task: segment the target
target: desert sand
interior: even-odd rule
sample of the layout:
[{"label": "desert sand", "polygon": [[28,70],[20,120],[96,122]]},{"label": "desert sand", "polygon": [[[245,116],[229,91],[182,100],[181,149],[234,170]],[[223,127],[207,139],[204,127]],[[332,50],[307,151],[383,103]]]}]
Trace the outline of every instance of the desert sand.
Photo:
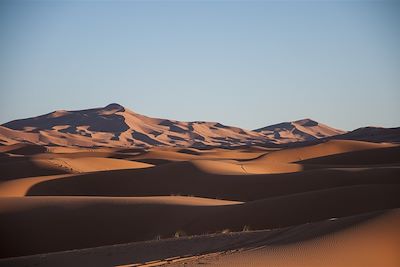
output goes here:
[{"label": "desert sand", "polygon": [[78,111],[60,110],[36,117],[9,122],[0,126],[0,266],[182,266],[210,265],[214,266],[400,266],[399,254],[400,248],[400,152],[398,128],[366,127],[347,132],[307,119],[281,123],[254,130],[247,130],[214,122],[185,122],[147,117],[116,104],[111,104],[105,107]]},{"label": "desert sand", "polygon": [[119,266],[155,266],[164,264],[175,266],[184,263],[188,266],[207,264],[215,266],[366,266],[370,263],[376,266],[398,266],[399,261],[400,233],[397,226],[400,221],[400,148],[397,144],[347,140],[333,140],[291,148],[272,148],[252,147],[232,149],[217,148],[204,150],[193,148],[165,147],[145,149],[90,148],[14,144],[1,147],[0,217],[1,241],[0,266]]},{"label": "desert sand", "polygon": [[4,259],[0,263],[9,266],[72,266],[201,266],[207,265],[212,266],[384,266],[393,267],[398,266],[399,260],[398,251],[400,247],[398,223],[400,222],[400,214],[398,208],[391,211],[382,211],[335,219],[327,220],[290,227],[269,230],[236,232],[232,233],[228,232],[204,235],[154,240],[67,251]]}]

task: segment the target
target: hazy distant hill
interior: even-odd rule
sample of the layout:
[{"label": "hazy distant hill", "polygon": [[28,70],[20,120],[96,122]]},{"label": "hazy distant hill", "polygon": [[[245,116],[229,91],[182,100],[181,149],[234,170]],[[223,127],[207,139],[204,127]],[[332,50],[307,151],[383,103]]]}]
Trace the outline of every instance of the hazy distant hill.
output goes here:
[{"label": "hazy distant hill", "polygon": [[348,132],[341,135],[333,136],[327,139],[333,139],[354,140],[374,142],[387,142],[400,143],[400,127],[391,128],[375,127],[365,127],[359,128],[353,131]]},{"label": "hazy distant hill", "polygon": [[291,122],[285,122],[257,129],[254,131],[261,133],[265,136],[270,139],[280,140],[282,142],[306,141],[310,141],[328,137],[337,135],[345,133],[345,131],[339,130],[317,122],[313,120],[309,119],[304,119]]},{"label": "hazy distant hill", "polygon": [[[120,147],[180,146],[185,147],[228,147],[258,145],[264,146],[269,145],[286,144],[295,142],[312,141],[328,138],[335,138],[361,140],[369,140],[371,130],[357,130],[349,133],[333,128],[310,119],[306,119],[289,122],[285,122],[257,129],[253,131],[231,126],[227,126],[217,122],[207,122],[201,121],[185,122],[173,120],[148,117],[134,112],[118,104],[111,104],[106,107],[74,111],[59,110],[43,115],[26,119],[16,120],[3,124],[0,128],[0,142],[6,144],[18,142],[27,142],[44,145],[80,146],[87,147],[99,146]],[[373,131],[379,135],[383,131],[390,131],[393,140],[398,136],[398,130],[380,128]],[[378,142],[382,140],[374,135]]]}]

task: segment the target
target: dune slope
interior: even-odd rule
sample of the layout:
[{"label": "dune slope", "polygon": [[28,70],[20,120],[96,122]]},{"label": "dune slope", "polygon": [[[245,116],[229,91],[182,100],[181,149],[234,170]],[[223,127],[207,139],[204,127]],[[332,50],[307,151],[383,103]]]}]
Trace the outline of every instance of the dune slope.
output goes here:
[{"label": "dune slope", "polygon": [[[209,198],[216,198],[241,201],[250,201],[270,197],[335,187],[362,184],[400,184],[400,168],[383,167],[379,168],[366,168],[359,170],[353,170],[319,169],[296,173],[263,175],[224,175],[204,172],[193,164],[189,162],[183,162],[142,169],[119,170],[82,174],[66,177],[62,177],[38,182],[27,189],[27,195],[35,196],[69,196],[133,196],[170,195],[190,195]],[[25,180],[10,181],[10,183],[19,183]]]},{"label": "dune slope", "polygon": [[[240,231],[246,226],[252,229],[268,229],[294,225],[337,217],[348,216],[367,212],[399,207],[400,185],[363,185],[361,186],[341,187],[329,189],[260,200],[241,204],[235,204],[231,202],[217,202],[234,205],[195,205],[177,201],[173,202],[164,200],[147,202],[142,199],[140,201],[130,198],[103,198],[89,197],[84,198],[66,197],[4,197],[0,199],[0,226],[2,238],[2,251],[1,257],[24,255],[129,242],[154,239],[159,235],[163,237],[172,237],[178,231],[191,235],[195,234],[214,233],[228,228],[234,231]],[[207,199],[207,203],[215,203]],[[319,205],[314,205],[317,200]]]},{"label": "dune slope", "polygon": [[[296,253],[288,248],[297,242],[301,242],[331,233],[341,227],[326,228],[326,223],[339,226],[345,217],[400,208],[400,147],[394,144],[339,140],[333,140],[314,145],[279,150],[256,147],[232,149],[161,148],[141,149],[102,148],[98,149],[50,147],[22,144],[0,147],[0,164],[3,168],[0,177],[0,257],[10,257],[111,245],[148,240],[151,245],[162,239],[185,235],[198,235],[247,230],[266,230],[265,235],[257,236],[258,232],[254,232],[252,239],[244,238],[243,243],[233,241],[224,247],[219,242],[214,251],[225,255],[232,248],[257,246],[263,255],[254,254],[256,258],[269,259],[278,265],[285,251]],[[323,254],[328,245],[321,241],[314,251]],[[306,249],[301,245],[292,249],[312,253],[312,246]],[[253,254],[243,254],[243,258],[248,262]],[[263,250],[265,246],[274,245],[271,252]],[[225,266],[229,266],[233,259],[227,257]],[[307,228],[309,223],[315,223],[316,228]],[[102,114],[115,116],[112,110]],[[276,259],[274,251],[283,251]],[[198,245],[211,249],[213,243],[206,245]],[[165,249],[160,255],[167,255],[169,250]],[[180,253],[170,256],[186,257]],[[247,250],[242,253],[249,253],[254,250]],[[306,260],[307,265],[315,264]],[[210,264],[218,264],[212,259]],[[161,256],[153,260],[162,260]]]},{"label": "dune slope", "polygon": [[369,266],[365,263],[372,263],[376,266],[384,265],[390,267],[398,265],[398,256],[397,252],[399,248],[398,236],[399,210],[377,212],[337,219],[272,230],[217,234],[140,242],[38,255],[0,260],[0,264],[11,266],[20,266],[24,265],[37,266],[155,266],[166,264],[184,266],[211,265],[232,266],[232,259],[237,266],[252,266],[261,263],[265,267],[270,262],[278,266],[333,266]]},{"label": "dune slope", "polygon": [[[208,257],[197,257],[191,260],[174,263],[168,266],[202,266],[257,266],[294,267],[318,267],[323,266],[327,267],[346,266],[378,266],[395,267],[400,265],[400,257],[398,253],[400,249],[400,230],[398,226],[400,222],[400,212],[396,210],[386,214],[351,227],[325,236],[297,243],[280,246],[271,246],[267,241],[265,246],[259,245],[252,248],[232,252],[215,254]],[[302,230],[298,229],[300,233],[309,230],[305,226]]]}]

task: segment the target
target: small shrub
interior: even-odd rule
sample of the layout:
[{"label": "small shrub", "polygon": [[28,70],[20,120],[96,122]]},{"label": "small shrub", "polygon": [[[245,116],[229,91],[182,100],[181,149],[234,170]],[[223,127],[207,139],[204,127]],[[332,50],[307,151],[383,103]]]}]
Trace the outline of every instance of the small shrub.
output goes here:
[{"label": "small shrub", "polygon": [[224,231],[223,229],[221,233],[223,234],[226,234],[231,232],[230,229],[224,229]]},{"label": "small shrub", "polygon": [[245,232],[247,232],[251,230],[250,227],[251,226],[245,225],[244,226],[242,231]]},{"label": "small shrub", "polygon": [[174,237],[177,238],[181,237],[186,236],[186,233],[184,231],[180,230],[179,230],[175,232]]}]

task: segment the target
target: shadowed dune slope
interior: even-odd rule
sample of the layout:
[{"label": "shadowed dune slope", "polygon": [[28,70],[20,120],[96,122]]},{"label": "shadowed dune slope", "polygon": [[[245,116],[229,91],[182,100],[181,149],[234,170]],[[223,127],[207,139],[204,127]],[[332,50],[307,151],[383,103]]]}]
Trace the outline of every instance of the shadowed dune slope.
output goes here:
[{"label": "shadowed dune slope", "polygon": [[0,181],[4,181],[19,178],[40,176],[62,174],[71,173],[71,170],[62,167],[54,164],[50,164],[49,162],[41,160],[35,160],[31,158],[27,157],[10,157],[6,158],[0,158],[0,171],[1,169],[0,177]]},{"label": "shadowed dune slope", "polygon": [[[32,185],[27,191],[27,195],[43,195],[120,196],[140,196],[180,194],[211,198],[217,198],[241,201],[250,201],[269,197],[341,186],[361,184],[395,184],[400,182],[400,168],[386,168],[350,170],[319,169],[295,173],[263,175],[223,175],[208,173],[201,170],[194,164],[190,162],[180,162],[142,169],[119,170],[82,174],[69,177],[47,180]],[[9,181],[15,183],[23,182],[23,180]]]},{"label": "shadowed dune slope", "polygon": [[30,144],[19,143],[17,144],[16,144],[5,146],[0,147],[0,152],[3,153],[8,153],[20,155],[32,155],[47,152],[47,148],[43,146]]},{"label": "shadowed dune slope", "polygon": [[327,219],[334,217],[341,217],[368,212],[400,207],[400,185],[364,185],[360,186],[342,187],[266,199],[242,204],[218,206],[197,206],[178,203],[147,203],[143,201],[136,202],[125,198],[91,198],[57,197],[22,197],[1,198],[0,205],[1,253],[1,257],[6,257],[97,246],[153,239],[158,235],[165,237],[172,237],[176,231],[181,231],[189,235],[207,233],[213,233],[228,228],[234,231],[241,231],[246,224],[251,229],[264,229],[282,227]]},{"label": "shadowed dune slope", "polygon": [[[320,158],[326,157],[328,159],[322,162],[324,168],[334,167],[340,162],[336,158],[351,158],[352,164],[357,165],[366,164],[383,164],[394,163],[398,162],[394,158],[400,157],[400,152],[397,145],[386,143],[378,144],[358,141],[338,140],[332,140],[320,144],[296,148],[290,148],[264,154],[252,160],[247,160],[241,161],[242,166],[250,173],[286,173],[302,171],[304,169],[310,169],[307,165],[317,163]],[[366,150],[371,151],[364,154]],[[375,154],[375,150],[380,152]],[[350,154],[349,157],[344,155]],[[365,158],[369,158],[368,162]]]},{"label": "shadowed dune slope", "polygon": [[[374,259],[388,267],[397,267],[398,257],[399,244],[398,239],[399,210],[383,212],[375,212],[332,220],[328,220],[285,228],[270,230],[216,234],[147,241],[61,252],[6,259],[0,259],[0,264],[11,267],[16,266],[60,266],[134,266],[149,262],[156,264],[161,264],[178,262],[180,266],[212,264],[218,263],[222,256],[222,262],[228,257],[237,255],[242,257],[235,259],[239,266],[253,266],[260,257],[270,257],[277,256],[284,267],[293,262],[296,267],[300,265],[310,266],[310,262],[302,262],[319,258],[319,266],[326,266],[327,260],[335,266],[367,266],[367,264],[349,264],[361,260],[370,262]],[[257,251],[263,253],[250,257],[245,257],[248,251]],[[264,258],[262,263],[264,267],[269,260]],[[372,250],[365,251],[365,246],[371,246]],[[379,250],[376,250],[376,244],[379,244]],[[230,266],[233,264],[226,264],[221,266]],[[381,264],[374,264],[374,266],[381,266]]]},{"label": "shadowed dune slope", "polygon": [[360,141],[338,140],[332,140],[327,142],[315,145],[308,146],[297,148],[293,148],[285,149],[278,151],[266,154],[252,161],[258,163],[291,163],[308,159],[316,158],[330,155],[372,149],[392,147],[396,145],[388,143],[377,144],[373,143]]},{"label": "shadowed dune slope", "polygon": [[[303,242],[281,246],[271,246],[268,241],[264,241],[265,246],[261,244],[254,246],[256,247],[237,251],[239,252],[215,254],[208,257],[195,257],[194,259],[169,265],[170,266],[218,266],[223,267],[234,266],[250,266],[259,267],[263,266],[286,267],[320,267],[355,266],[359,267],[370,266],[376,266],[395,267],[400,266],[400,229],[398,226],[400,223],[400,213],[398,209],[387,213],[383,215],[352,226],[338,232]],[[310,225],[297,229],[293,229],[293,233],[310,231],[312,226],[318,229],[322,225]]]},{"label": "shadowed dune slope", "polygon": [[[135,169],[92,173],[70,176],[42,177],[11,180],[0,184],[0,195],[12,196],[35,195],[81,195],[104,196],[137,196],[181,194],[246,201],[268,197],[340,186],[374,183],[398,183],[400,175],[396,160],[400,155],[400,151],[397,146],[356,152],[337,154],[333,156],[311,159],[309,163],[295,165],[307,170],[303,172],[266,175],[249,175],[248,165],[243,165],[239,162],[223,160],[198,160],[190,162],[179,162],[167,164],[146,169]],[[22,165],[28,160],[24,158],[16,158],[17,164],[2,164],[10,168],[3,168],[2,176],[3,180],[22,177],[33,174],[44,175],[63,173],[67,171],[79,171],[78,167],[82,165],[81,171],[94,171],[99,169],[124,168],[137,168],[148,167],[144,164],[123,160],[116,160],[109,158],[84,157],[80,158],[71,157],[62,159],[50,158],[45,160],[41,159],[34,162],[28,161],[32,166]],[[44,162],[53,169],[49,170],[38,167],[37,162]],[[333,163],[343,163],[342,156],[353,165],[336,165]],[[261,165],[261,168],[268,168],[278,163]],[[364,164],[366,159],[374,168]],[[331,157],[335,159],[330,161]],[[323,161],[318,163],[319,159]]]},{"label": "shadowed dune slope", "polygon": [[385,142],[400,143],[400,127],[391,128],[373,127],[362,127],[346,133],[334,136],[328,137],[325,139],[350,140],[356,140],[372,142]]},{"label": "shadowed dune slope", "polygon": [[91,172],[111,170],[122,169],[126,169],[147,168],[153,166],[153,165],[140,162],[130,161],[110,158],[90,157],[68,158],[55,158],[43,159],[20,157],[12,157],[0,160],[0,166],[1,172],[0,177],[0,181],[5,181],[20,178],[40,176],[62,174],[70,173]]},{"label": "shadowed dune slope", "polygon": [[31,187],[41,182],[67,177],[73,176],[77,174],[61,174],[59,175],[49,175],[32,177],[26,178],[22,178],[8,181],[4,181],[0,183],[0,197],[13,197],[17,196],[21,197],[25,196]]},{"label": "shadowed dune slope", "polygon": [[145,168],[152,167],[153,165],[140,162],[130,161],[118,159],[109,158],[93,157],[81,157],[77,158],[55,158],[47,160],[48,164],[53,164],[57,166],[71,170],[71,172],[91,172],[111,170],[124,169],[130,169]]},{"label": "shadowed dune slope", "polygon": [[132,154],[127,154],[117,153],[111,150],[107,151],[103,149],[92,151],[85,151],[78,148],[66,153],[70,149],[64,148],[59,148],[55,150],[63,153],[49,153],[47,148],[43,146],[22,144],[13,145],[0,147],[0,181],[12,180],[19,178],[32,177],[48,175],[52,175],[81,172],[90,172],[110,170],[121,169],[144,168],[153,166],[154,165],[128,160],[123,160],[123,158],[132,157]]},{"label": "shadowed dune slope", "polygon": [[393,147],[388,147],[371,149],[360,151],[355,151],[319,157],[309,159],[298,162],[304,165],[311,164],[334,165],[342,165],[346,166],[351,165],[372,165],[370,166],[382,164],[384,165],[395,164],[397,165],[400,164],[400,146],[395,146]]},{"label": "shadowed dune slope", "polygon": [[171,148],[167,149],[151,149],[148,151],[139,155],[131,157],[132,160],[164,160],[169,162],[176,161],[184,161],[200,159],[213,160],[251,160],[264,154],[268,152],[268,150],[248,149],[238,149],[234,150],[222,149],[216,149],[200,151],[195,149],[182,149]]},{"label": "shadowed dune slope", "polygon": [[[274,151],[261,150],[251,151],[244,154],[242,150],[213,150],[188,153],[180,151],[175,151],[171,149],[154,149],[140,155],[132,157],[132,159],[139,160],[143,159],[147,160],[152,159],[159,159],[171,161],[182,161],[198,159],[234,159],[239,160],[244,166],[254,166],[261,167],[270,163],[275,163],[269,165],[290,163],[302,160],[355,151],[392,147],[397,145],[395,145],[388,143],[377,144],[368,142],[349,140],[331,140],[320,144],[295,148],[291,148]],[[271,168],[274,166],[267,166]]]}]

